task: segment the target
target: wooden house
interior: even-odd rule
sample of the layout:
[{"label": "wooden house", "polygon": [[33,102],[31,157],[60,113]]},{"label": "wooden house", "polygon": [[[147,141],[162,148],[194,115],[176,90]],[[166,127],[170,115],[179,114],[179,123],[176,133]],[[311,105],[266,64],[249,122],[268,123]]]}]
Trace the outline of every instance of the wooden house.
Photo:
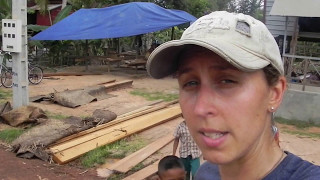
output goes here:
[{"label": "wooden house", "polygon": [[317,77],[320,77],[319,66],[320,68],[320,10],[320,0],[264,0],[264,20],[266,25],[278,43],[280,51],[284,61],[286,74],[287,78],[292,82],[296,80],[293,76],[297,71],[304,75],[300,82],[303,82],[304,86],[307,82],[306,79],[310,71],[314,72]]},{"label": "wooden house", "polygon": [[51,26],[53,23],[57,15],[66,4],[66,1],[62,0],[49,0],[48,3],[47,12],[41,13],[40,11],[40,7],[33,2],[32,1],[28,2],[28,11],[34,13],[28,13],[28,24],[33,24],[47,26]]}]

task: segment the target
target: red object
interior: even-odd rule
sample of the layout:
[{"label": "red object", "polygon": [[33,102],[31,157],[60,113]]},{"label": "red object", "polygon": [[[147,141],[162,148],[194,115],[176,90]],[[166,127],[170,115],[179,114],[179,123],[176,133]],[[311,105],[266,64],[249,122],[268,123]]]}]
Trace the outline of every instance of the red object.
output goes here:
[{"label": "red object", "polygon": [[57,15],[61,10],[61,7],[58,7],[55,9],[50,10],[50,14],[47,11],[47,13],[43,15],[38,11],[37,12],[37,20],[36,24],[39,25],[50,26],[52,25],[50,21],[49,14],[50,16],[51,14],[51,19],[52,23],[53,23]]}]

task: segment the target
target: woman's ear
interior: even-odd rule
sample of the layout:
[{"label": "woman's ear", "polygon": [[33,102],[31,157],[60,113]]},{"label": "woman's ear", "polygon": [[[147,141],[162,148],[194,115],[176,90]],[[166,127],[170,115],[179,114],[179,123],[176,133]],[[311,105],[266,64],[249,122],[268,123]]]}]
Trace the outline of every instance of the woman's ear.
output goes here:
[{"label": "woman's ear", "polygon": [[269,102],[269,110],[270,112],[274,112],[280,105],[282,101],[285,91],[287,87],[287,82],[284,76],[281,76],[278,81],[275,85],[271,87],[271,90]]}]

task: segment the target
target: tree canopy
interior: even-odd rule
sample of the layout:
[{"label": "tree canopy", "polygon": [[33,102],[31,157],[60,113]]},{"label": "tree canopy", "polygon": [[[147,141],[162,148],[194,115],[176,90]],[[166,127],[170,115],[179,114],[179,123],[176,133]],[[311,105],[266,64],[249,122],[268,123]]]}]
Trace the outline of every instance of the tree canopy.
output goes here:
[{"label": "tree canopy", "polygon": [[[263,0],[139,0],[78,0],[63,0],[68,2],[72,6],[73,10],[78,10],[82,8],[99,8],[104,7],[131,2],[152,2],[157,4],[165,8],[167,8],[183,10],[197,17],[200,17],[213,11],[221,10],[225,10],[231,12],[237,12],[247,14],[252,16],[258,19],[262,19],[262,14]],[[0,19],[10,17],[11,13],[11,4],[12,0],[0,0]],[[32,1],[39,5],[41,12],[46,13],[47,11],[47,7],[50,1],[48,0],[28,0],[28,2]]]}]

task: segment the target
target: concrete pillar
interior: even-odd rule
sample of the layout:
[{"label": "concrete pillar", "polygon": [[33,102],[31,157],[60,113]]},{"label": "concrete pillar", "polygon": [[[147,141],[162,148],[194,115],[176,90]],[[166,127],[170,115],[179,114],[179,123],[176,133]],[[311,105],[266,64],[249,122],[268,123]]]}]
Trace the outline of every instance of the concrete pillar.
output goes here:
[{"label": "concrete pillar", "polygon": [[12,19],[21,19],[22,31],[21,37],[22,35],[21,48],[21,52],[17,53],[12,53],[12,61],[13,81],[13,108],[17,108],[21,106],[28,105],[29,103],[29,99],[28,76],[28,60],[27,37],[27,0],[12,0]]}]

